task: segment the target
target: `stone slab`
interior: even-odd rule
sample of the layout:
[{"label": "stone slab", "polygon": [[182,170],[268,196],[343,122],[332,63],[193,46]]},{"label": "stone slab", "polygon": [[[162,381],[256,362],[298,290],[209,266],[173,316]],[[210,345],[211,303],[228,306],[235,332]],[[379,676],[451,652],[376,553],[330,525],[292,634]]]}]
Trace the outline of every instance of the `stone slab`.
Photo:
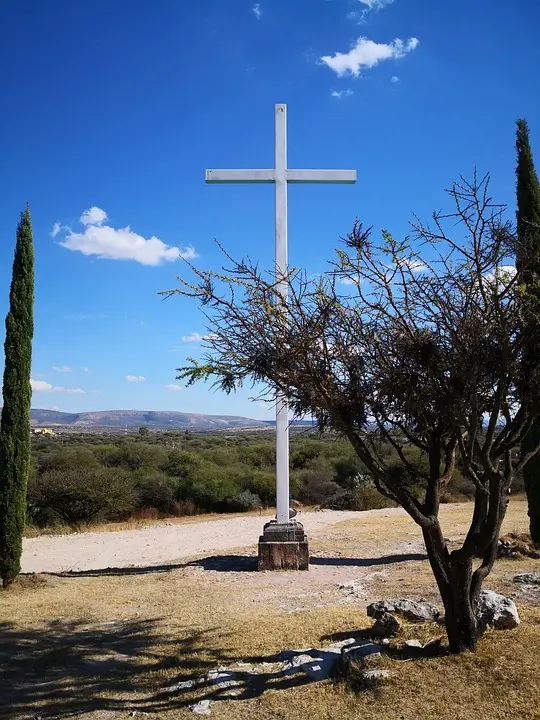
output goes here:
[{"label": "stone slab", "polygon": [[307,571],[309,568],[309,549],[307,539],[300,541],[270,541],[262,535],[259,543],[258,564],[258,569],[262,571],[285,570],[298,570]]}]

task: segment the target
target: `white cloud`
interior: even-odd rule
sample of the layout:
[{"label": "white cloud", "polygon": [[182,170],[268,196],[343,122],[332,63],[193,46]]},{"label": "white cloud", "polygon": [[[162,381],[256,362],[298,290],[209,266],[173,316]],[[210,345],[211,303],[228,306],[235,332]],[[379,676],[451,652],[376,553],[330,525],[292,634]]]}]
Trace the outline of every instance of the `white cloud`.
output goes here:
[{"label": "white cloud", "polygon": [[145,378],[144,376],[126,375],[125,378],[128,382],[134,383],[138,382],[142,382],[146,379]]},{"label": "white cloud", "polygon": [[55,237],[60,233],[61,229],[61,225],[57,222],[55,222],[52,230],[50,236],[54,238]]},{"label": "white cloud", "polygon": [[72,368],[66,365],[60,366],[56,366],[56,365],[51,368],[56,372],[63,373],[71,372]]},{"label": "white cloud", "polygon": [[402,265],[406,269],[413,273],[422,271],[427,269],[427,265],[421,261],[407,258],[400,258],[395,260],[395,265]]},{"label": "white cloud", "polygon": [[181,339],[182,342],[200,342],[206,339],[210,336],[202,336],[197,332],[193,332],[188,335],[182,336]]},{"label": "white cloud", "polygon": [[53,391],[53,385],[43,380],[37,380],[31,379],[30,381],[31,387],[33,391]]},{"label": "white cloud", "polygon": [[49,392],[69,394],[86,394],[85,390],[78,388],[66,388],[62,386],[55,386],[43,380],[37,380],[31,379],[30,382],[32,391],[37,392]]},{"label": "white cloud", "polygon": [[262,15],[262,11],[260,3],[255,3],[253,7],[252,6],[252,10],[258,21]]},{"label": "white cloud", "polygon": [[166,261],[174,261],[180,258],[192,259],[196,257],[195,249],[190,246],[183,248],[168,245],[155,236],[148,239],[132,231],[129,226],[117,229],[105,223],[108,214],[97,206],[84,211],[79,220],[84,227],[84,231],[79,233],[68,227],[61,227],[56,234],[62,230],[67,235],[58,243],[67,249],[80,252],[84,255],[90,256],[94,255],[101,259],[126,260],[132,260],[145,265],[156,266]]},{"label": "white cloud", "polygon": [[103,210],[95,206],[94,206],[84,211],[80,218],[80,223],[86,226],[95,225],[100,226],[108,218],[107,213]]},{"label": "white cloud", "polygon": [[516,267],[512,265],[503,265],[498,267],[493,271],[486,273],[484,277],[490,283],[494,283],[500,284],[503,286],[507,285],[511,282],[514,277],[516,273]]},{"label": "white cloud", "polygon": [[359,0],[360,3],[365,6],[370,10],[378,10],[383,8],[393,3],[394,0]]},{"label": "white cloud", "polygon": [[366,22],[366,17],[373,11],[377,12],[382,9],[393,3],[394,0],[358,0],[364,8],[360,11],[352,11],[347,14],[347,19],[356,20],[358,24],[362,24]]},{"label": "white cloud", "polygon": [[175,384],[166,384],[164,387],[168,390],[173,392],[177,392],[182,390],[182,386]]},{"label": "white cloud", "polygon": [[344,278],[340,278],[339,282],[344,285],[350,286],[353,285],[359,285],[361,281],[360,277],[353,278],[355,277],[342,277]]},{"label": "white cloud", "polygon": [[399,77],[395,76],[392,76],[391,78],[391,82],[394,83],[400,82],[399,81]]},{"label": "white cloud", "polygon": [[90,368],[88,367],[82,367],[81,369],[85,372],[90,372]]},{"label": "white cloud", "polygon": [[369,69],[374,67],[384,60],[403,58],[417,47],[420,41],[416,38],[411,38],[405,42],[398,38],[388,44],[375,42],[365,37],[360,37],[348,53],[337,52],[332,56],[324,56],[320,58],[320,62],[326,65],[340,77],[349,74],[358,77],[363,69]]},{"label": "white cloud", "polygon": [[350,89],[346,89],[346,90],[337,91],[335,90],[331,92],[331,96],[336,98],[340,100],[346,97],[352,96],[354,93],[354,91]]}]

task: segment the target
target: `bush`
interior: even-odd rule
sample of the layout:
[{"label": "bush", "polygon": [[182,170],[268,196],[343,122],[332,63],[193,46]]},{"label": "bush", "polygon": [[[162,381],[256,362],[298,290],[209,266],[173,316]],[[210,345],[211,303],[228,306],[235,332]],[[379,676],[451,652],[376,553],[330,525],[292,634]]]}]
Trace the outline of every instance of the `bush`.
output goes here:
[{"label": "bush", "polygon": [[157,471],[149,471],[136,480],[137,500],[137,508],[140,510],[144,508],[153,508],[161,514],[169,515],[176,514],[177,509],[176,498],[176,484],[164,473]]},{"label": "bush", "polygon": [[325,508],[337,510],[343,510],[362,511],[374,509],[381,509],[394,506],[396,504],[378,492],[370,476],[366,474],[357,474],[352,480],[353,490],[345,490],[341,488],[323,504]]},{"label": "bush", "polygon": [[103,464],[108,467],[121,468],[132,471],[138,470],[144,468],[157,468],[162,465],[166,456],[165,451],[161,447],[144,442],[127,441],[118,446],[105,455],[102,460]]},{"label": "bush", "polygon": [[259,496],[249,490],[245,490],[229,501],[229,509],[233,512],[246,512],[254,509],[261,508],[261,500]]},{"label": "bush", "polygon": [[320,473],[313,471],[302,471],[300,478],[302,485],[298,493],[298,500],[302,503],[308,505],[323,505],[342,490],[339,485],[329,478],[325,472]]},{"label": "bush", "polygon": [[54,512],[63,521],[71,527],[77,529],[91,522],[122,519],[129,515],[134,509],[137,497],[134,485],[129,476],[119,470],[96,469],[80,467],[76,469],[51,470],[31,482],[28,489],[28,500],[34,519]]}]

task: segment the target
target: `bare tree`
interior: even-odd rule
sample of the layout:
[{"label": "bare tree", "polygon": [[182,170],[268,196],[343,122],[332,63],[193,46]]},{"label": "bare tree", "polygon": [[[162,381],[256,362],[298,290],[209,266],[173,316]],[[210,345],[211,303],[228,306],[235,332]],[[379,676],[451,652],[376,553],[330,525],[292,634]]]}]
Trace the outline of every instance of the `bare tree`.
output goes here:
[{"label": "bare tree", "polygon": [[[420,526],[431,565],[444,604],[446,628],[451,651],[475,650],[479,633],[476,610],[482,583],[492,567],[513,477],[539,449],[519,456],[519,443],[540,411],[540,357],[523,378],[520,331],[524,310],[518,273],[509,265],[515,245],[512,229],[502,221],[503,208],[493,204],[489,195],[489,177],[476,177],[470,182],[463,179],[447,191],[453,205],[450,214],[435,213],[429,225],[414,219],[411,237],[398,242],[386,231],[378,244],[371,241],[371,232],[357,222],[327,272],[314,282],[295,269],[288,274],[288,302],[278,293],[275,279],[248,261],[231,262],[232,267],[220,273],[193,270],[197,278],[192,283],[180,278],[180,288],[168,292],[197,298],[205,309],[209,330],[204,361],[179,369],[180,377],[192,381],[214,377],[218,386],[229,393],[246,381],[263,382],[270,393],[283,390],[297,416],[312,415],[320,427],[344,434],[370,472],[379,491],[400,504]],[[449,551],[438,519],[441,494],[452,477],[459,457],[461,471],[475,486],[474,512],[466,539],[460,548]],[[388,463],[380,453],[381,442],[390,443],[401,460],[399,467]],[[427,461],[427,471],[411,461],[407,446],[419,449]]]}]

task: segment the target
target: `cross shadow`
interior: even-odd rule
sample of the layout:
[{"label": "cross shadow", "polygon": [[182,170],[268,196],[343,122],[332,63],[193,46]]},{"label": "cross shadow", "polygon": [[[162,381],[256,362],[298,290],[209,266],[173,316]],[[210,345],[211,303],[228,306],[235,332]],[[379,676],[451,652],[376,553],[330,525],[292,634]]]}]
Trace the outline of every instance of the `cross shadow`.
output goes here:
[{"label": "cross shadow", "polygon": [[[52,573],[47,574],[62,577],[91,577],[139,575],[164,573],[189,567],[200,567],[206,571],[227,572],[257,572],[257,557],[250,555],[217,555],[202,558],[187,562],[136,567],[110,568]],[[409,553],[383,556],[371,558],[323,557],[311,556],[309,565],[316,566],[369,567],[414,561],[423,561],[427,559],[427,555],[418,553]]]},{"label": "cross shadow", "polygon": [[400,554],[376,557],[374,558],[347,558],[339,557],[335,558],[321,557],[310,557],[310,565],[331,566],[345,566],[368,567],[414,561],[424,561],[428,559],[427,554],[417,553],[409,553],[407,554]]},{"label": "cross shadow", "polygon": [[[285,690],[325,678],[323,673],[317,677],[317,666],[330,662],[330,653],[318,652],[313,657],[311,677],[300,667],[283,668],[283,664],[296,655],[298,651],[286,651],[277,655],[238,658],[228,649],[221,647],[224,638],[220,627],[194,633],[183,639],[169,638],[159,627],[159,619],[87,625],[75,620],[54,620],[38,628],[19,628],[7,623],[0,623],[0,719],[16,720],[33,716],[65,718],[96,711],[137,712],[157,713],[180,709],[200,700],[239,700],[258,697],[268,690]],[[221,684],[210,674],[220,666],[230,667],[238,666]],[[259,664],[256,672],[249,666]],[[216,634],[220,647],[215,649]]]}]

